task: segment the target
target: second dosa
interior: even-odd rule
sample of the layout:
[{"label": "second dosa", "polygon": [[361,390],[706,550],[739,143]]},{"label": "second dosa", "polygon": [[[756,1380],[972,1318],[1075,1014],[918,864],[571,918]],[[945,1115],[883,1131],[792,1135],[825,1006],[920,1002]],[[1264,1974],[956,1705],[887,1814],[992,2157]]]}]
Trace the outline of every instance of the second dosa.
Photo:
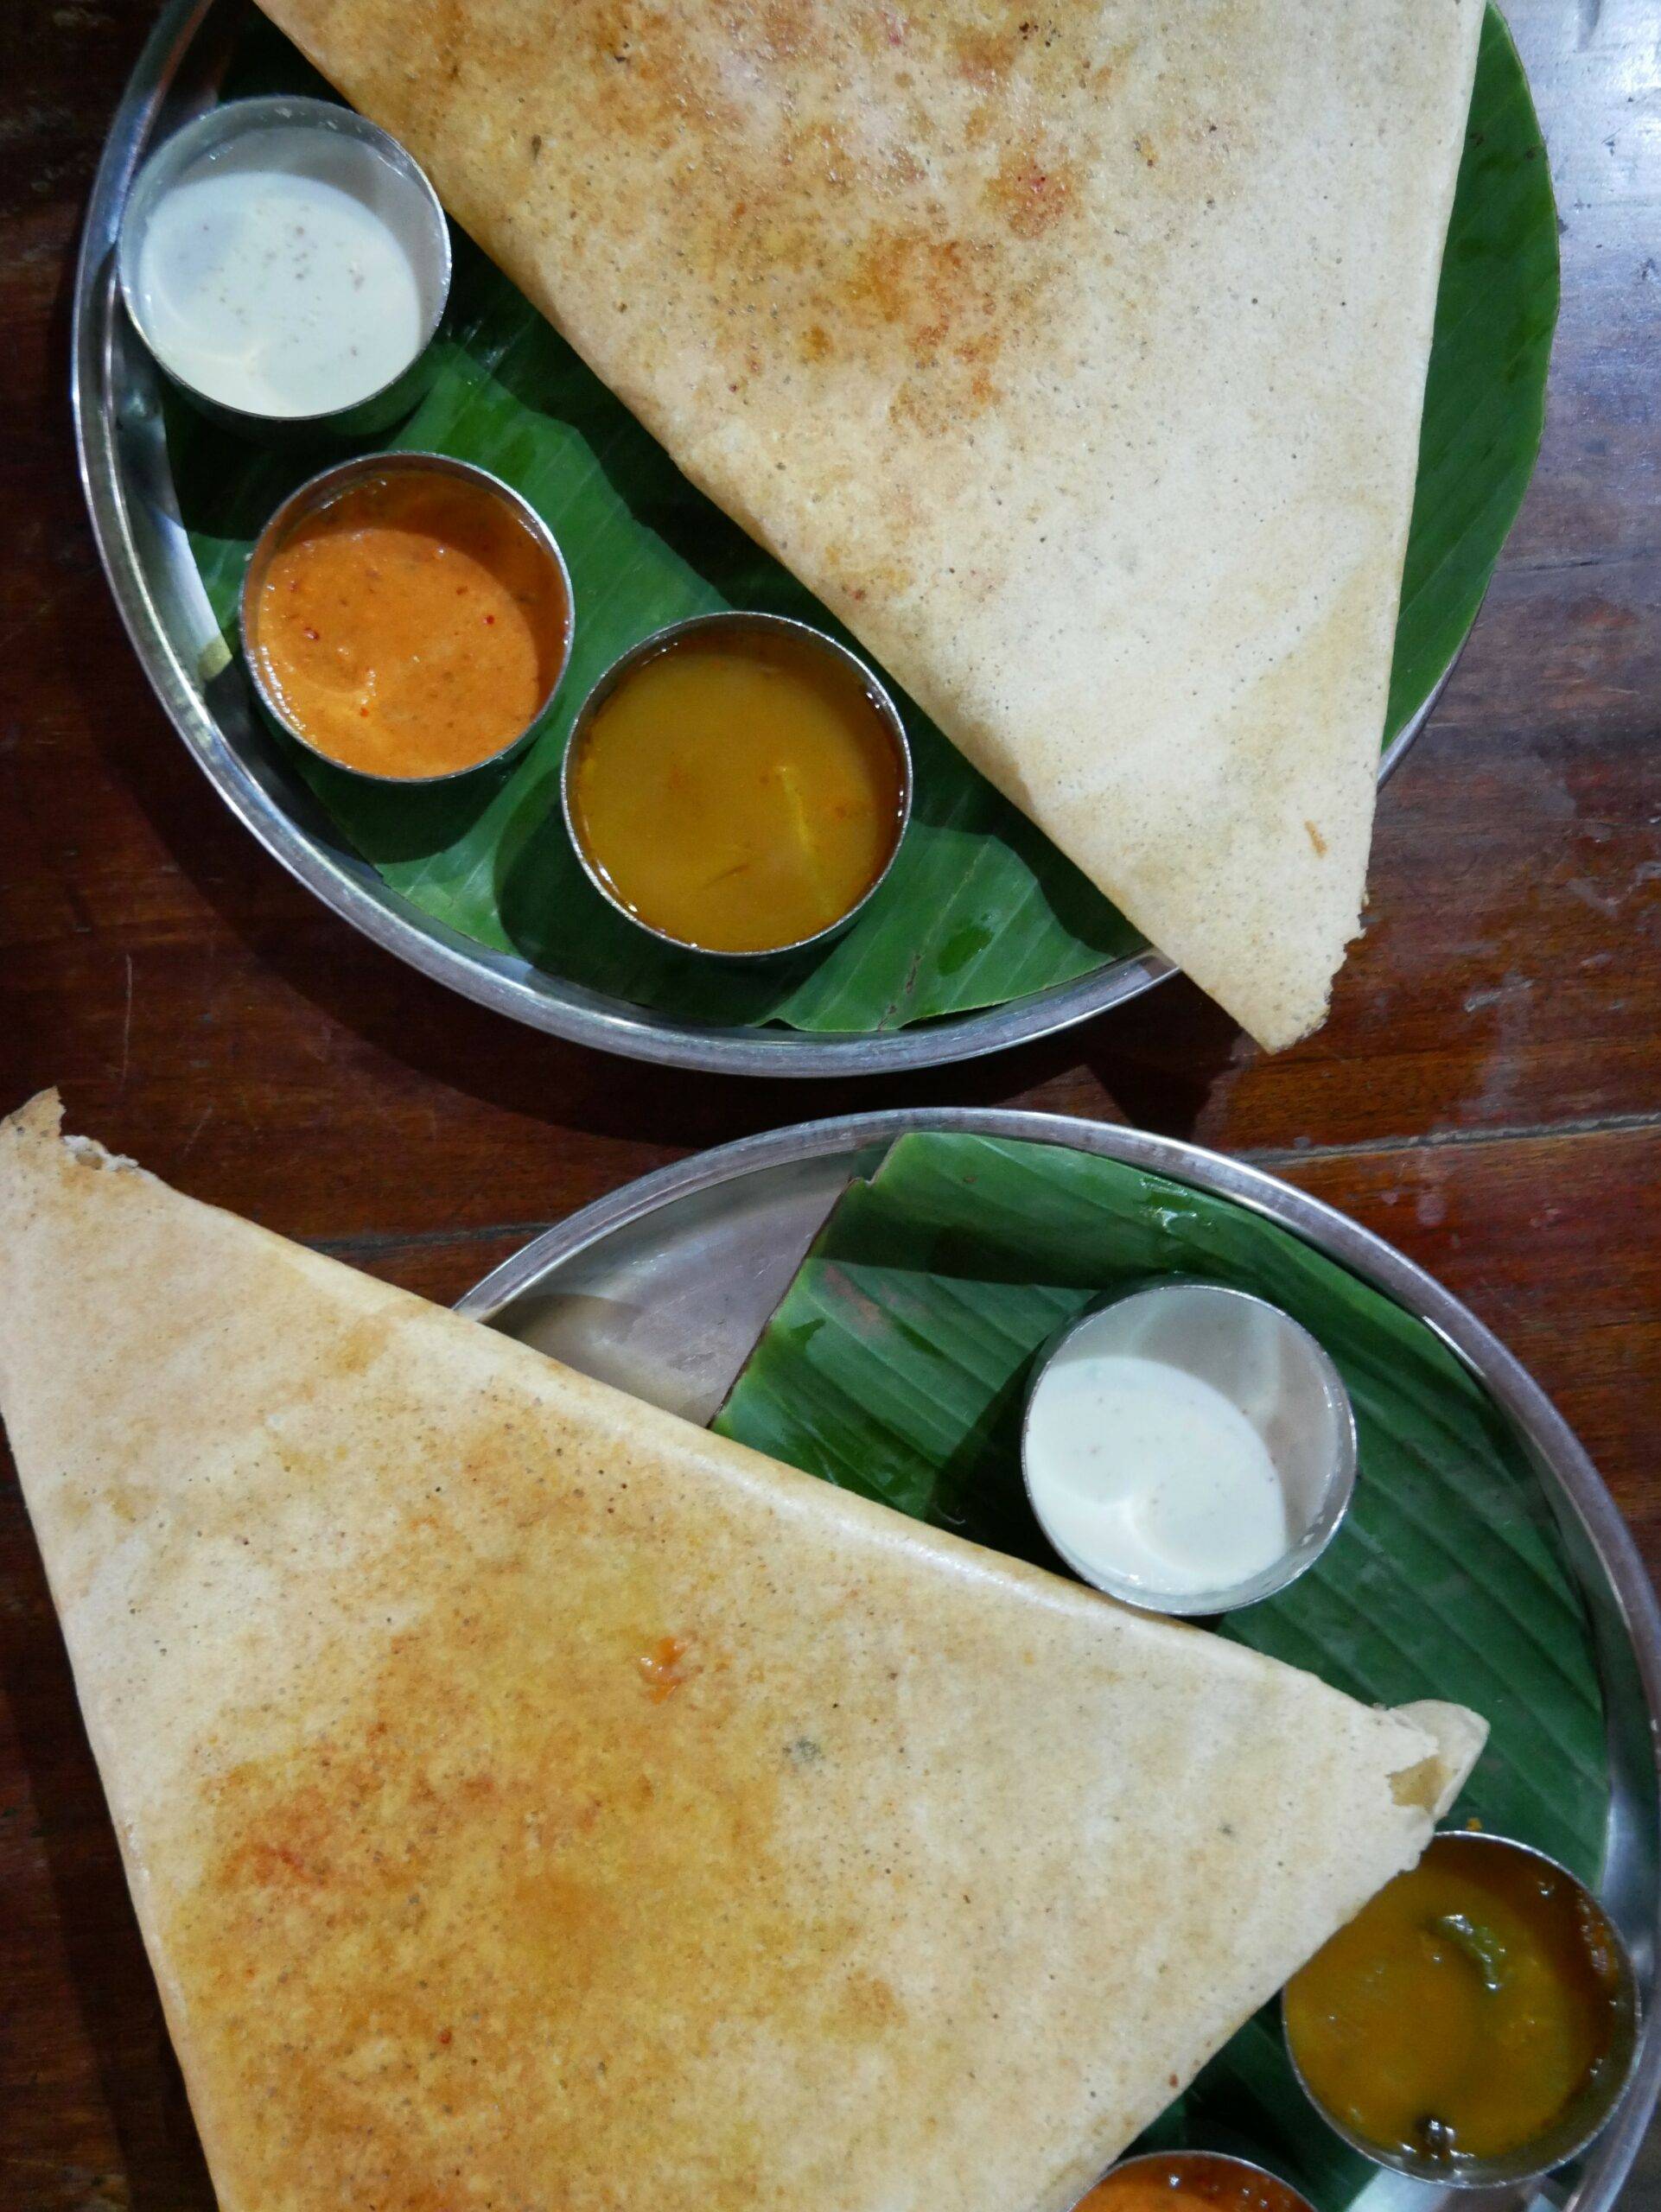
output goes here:
[{"label": "second dosa", "polygon": [[561,1367],[529,1349],[200,1205],[58,1133],[46,1098],[0,1129],[0,1401],[67,1640],[85,1713],[223,2212],[1059,2212],[1332,1930],[1419,1852],[1484,1732],[1457,1707],[1377,1712],[1237,1644],[1152,1619],[811,1479]]},{"label": "second dosa", "polygon": [[1069,0],[1038,11],[976,0],[778,0],[759,7],[703,0],[264,0],[269,11],[356,105],[410,146],[455,215],[705,489],[821,595],[974,763],[1163,949],[1267,1046],[1282,1046],[1316,1023],[1359,913],[1440,262],[1472,85],[1483,0]]}]

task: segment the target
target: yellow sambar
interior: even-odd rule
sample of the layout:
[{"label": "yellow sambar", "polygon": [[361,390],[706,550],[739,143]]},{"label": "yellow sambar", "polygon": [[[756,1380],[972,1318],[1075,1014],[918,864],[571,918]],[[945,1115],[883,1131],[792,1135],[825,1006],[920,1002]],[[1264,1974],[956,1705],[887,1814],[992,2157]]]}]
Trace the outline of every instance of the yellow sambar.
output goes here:
[{"label": "yellow sambar", "polygon": [[1607,1921],[1573,1878],[1526,1849],[1480,1834],[1448,1832],[1435,1836],[1418,1865],[1389,1884],[1288,1983],[1283,1999],[1289,2048],[1311,2094],[1346,2133],[1391,2163],[1407,2161],[1416,2169],[1509,2160],[1546,2137],[1615,2063],[1623,2005],[1623,1969]]},{"label": "yellow sambar", "polygon": [[566,775],[566,807],[572,834],[593,877],[611,899],[642,925],[690,948],[733,956],[786,950],[836,926],[866,897],[892,861],[906,823],[909,767],[892,709],[856,661],[813,632],[782,620],[742,615],[689,625],[622,665],[595,706],[579,720]]}]

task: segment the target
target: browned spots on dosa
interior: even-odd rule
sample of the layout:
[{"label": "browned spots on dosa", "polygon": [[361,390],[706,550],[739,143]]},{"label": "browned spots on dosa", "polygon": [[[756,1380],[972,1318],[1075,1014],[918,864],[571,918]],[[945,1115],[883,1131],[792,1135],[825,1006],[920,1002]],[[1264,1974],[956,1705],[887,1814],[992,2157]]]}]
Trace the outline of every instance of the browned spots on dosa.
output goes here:
[{"label": "browned spots on dosa", "polygon": [[[1072,170],[1034,129],[1046,89],[1077,94],[1078,55],[1035,17],[994,6],[965,28],[887,1],[836,10],[808,0],[709,0],[717,35],[702,35],[664,0],[574,0],[553,39],[538,33],[538,62],[583,124],[581,146],[560,146],[544,132],[538,160],[518,148],[527,179],[560,195],[551,206],[563,254],[608,253],[609,239],[662,234],[670,314],[696,295],[701,338],[721,390],[788,383],[803,371],[886,385],[895,417],[935,427],[984,411],[998,398],[997,358],[1038,340],[1047,294],[1066,264],[1066,219],[1079,197]],[[941,72],[946,72],[950,116],[935,113]]]},{"label": "browned spots on dosa", "polygon": [[1313,849],[1318,857],[1324,858],[1328,849],[1327,842],[1314,821],[1305,818],[1304,826]]},{"label": "browned spots on dosa", "polygon": [[635,1664],[652,1702],[662,1704],[688,1680],[690,1647],[686,1641],[672,1634],[658,1637],[648,1650],[636,1656]]},{"label": "browned spots on dosa", "polygon": [[1071,166],[1059,155],[1023,149],[1005,156],[987,193],[991,204],[1010,231],[1021,238],[1037,238],[1066,214],[1074,190]]},{"label": "browned spots on dosa", "polygon": [[769,57],[780,60],[792,59],[812,48],[815,10],[805,0],[769,0],[756,11]]},{"label": "browned spots on dosa", "polygon": [[990,329],[995,305],[978,271],[987,250],[977,242],[918,232],[886,231],[875,233],[861,250],[840,297],[846,310],[857,321],[881,323],[901,330],[914,349],[932,349],[963,328]]},{"label": "browned spots on dosa", "polygon": [[470,1576],[461,1600],[385,1642],[366,1671],[345,1650],[298,1701],[290,1749],[238,1764],[205,1790],[195,1884],[166,1909],[166,1940],[193,2004],[189,2031],[236,2115],[215,2147],[220,2186],[245,2203],[374,2202],[404,2212],[455,2212],[462,2177],[495,2204],[607,2202],[606,2177],[652,2171],[659,2141],[666,2212],[732,2212],[762,2201],[752,2119],[700,2095],[701,2072],[738,2037],[759,2049],[881,2042],[903,2032],[902,2005],[887,1982],[856,1967],[850,1923],[805,1888],[783,1826],[820,1764],[780,1757],[780,1722],[733,1690],[722,1653],[654,1628],[636,1568],[588,1585],[582,1617],[550,1618],[549,1590],[512,1554]]},{"label": "browned spots on dosa", "polygon": [[854,2028],[896,2024],[905,2018],[905,2007],[888,1981],[877,1974],[856,1973],[849,1975],[843,1984],[843,2007],[847,2023]]},{"label": "browned spots on dosa", "polygon": [[958,34],[954,41],[957,67],[959,74],[974,84],[990,88],[998,85],[1008,74],[1015,56],[1020,33],[1013,27],[998,32],[979,29]]},{"label": "browned spots on dosa", "polygon": [[553,81],[580,85],[595,120],[619,141],[670,149],[678,135],[691,141],[706,132],[716,143],[739,124],[739,111],[713,72],[694,54],[660,9],[629,0],[598,0],[598,3],[574,8],[549,19],[556,29],[544,63]]},{"label": "browned spots on dosa", "polygon": [[841,551],[833,556],[830,567],[833,581],[839,582],[852,601],[863,602],[874,594],[895,600],[913,587],[916,581],[914,569],[888,555],[870,557],[862,567],[857,566],[850,555]]}]

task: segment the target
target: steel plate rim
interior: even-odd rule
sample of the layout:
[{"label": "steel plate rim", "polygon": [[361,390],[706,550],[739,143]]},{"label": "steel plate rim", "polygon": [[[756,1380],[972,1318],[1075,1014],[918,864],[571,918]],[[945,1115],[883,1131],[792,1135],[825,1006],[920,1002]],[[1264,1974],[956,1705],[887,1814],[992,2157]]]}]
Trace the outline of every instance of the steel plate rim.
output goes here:
[{"label": "steel plate rim", "polygon": [[[481,945],[410,906],[363,861],[359,874],[332,856],[246,772],[185,668],[157,612],[131,532],[115,434],[108,341],[116,306],[111,260],[122,207],[150,142],[156,114],[195,36],[220,0],[169,0],[127,82],[95,174],[77,261],[71,317],[71,399],[80,474],[99,557],[129,638],[156,696],[191,756],[243,827],[302,887],[381,950],[465,998],[540,1032],[629,1058],[704,1071],[781,1077],[901,1074],[977,1058],[1059,1034],[1137,997],[1177,972],[1174,963],[1152,948],[1123,957],[1081,977],[1001,1004],[884,1032],[826,1033],[681,1022],[572,984]],[[1427,699],[1381,758],[1380,785],[1399,763],[1433,713],[1470,636],[1469,628]]]},{"label": "steel plate rim", "polygon": [[[1060,1145],[1162,1174],[1237,1203],[1287,1229],[1427,1323],[1483,1384],[1543,1462],[1575,1514],[1607,1580],[1648,1708],[1651,1783],[1661,1770],[1661,1606],[1625,1521],[1583,1446],[1528,1370],[1465,1303],[1378,1233],[1267,1171],[1187,1141],[1122,1126],[1014,1108],[889,1108],[773,1128],[689,1156],[619,1187],[543,1232],[487,1274],[455,1303],[456,1313],[488,1324],[510,1301],[532,1292],[552,1272],[621,1228],[641,1222],[668,1203],[774,1168],[870,1147],[914,1132],[958,1134]],[[1567,2197],[1564,2212],[1612,2212],[1661,2096],[1661,2005],[1645,2005],[1637,2056],[1625,2096],[1592,2148],[1580,2184]],[[1661,1898],[1651,1899],[1648,1932],[1655,1966],[1661,1966]]]}]

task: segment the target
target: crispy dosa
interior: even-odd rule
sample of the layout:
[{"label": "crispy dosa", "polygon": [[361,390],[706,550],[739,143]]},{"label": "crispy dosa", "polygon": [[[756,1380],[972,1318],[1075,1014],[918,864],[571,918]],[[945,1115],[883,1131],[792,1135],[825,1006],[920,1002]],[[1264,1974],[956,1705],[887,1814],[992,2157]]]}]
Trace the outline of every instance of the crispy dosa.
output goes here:
[{"label": "crispy dosa", "polygon": [[0,1402],[66,1635],[85,1715],[223,2212],[652,2208],[665,2212],[1060,2212],[1291,1970],[1418,1852],[1480,1745],[1482,1725],[1457,1707],[1369,1711],[1306,1675],[926,1529],[657,1411],[496,1334],[201,1205],[58,1130],[56,1099],[42,1098],[0,1128]]},{"label": "crispy dosa", "polygon": [[1068,0],[1037,11],[979,0],[262,0],[268,12],[353,103],[412,149],[452,213],[709,493],[811,588],[989,778],[1256,1039],[1277,1048],[1315,1025],[1359,916],[1439,269],[1475,67],[1483,0]]}]

